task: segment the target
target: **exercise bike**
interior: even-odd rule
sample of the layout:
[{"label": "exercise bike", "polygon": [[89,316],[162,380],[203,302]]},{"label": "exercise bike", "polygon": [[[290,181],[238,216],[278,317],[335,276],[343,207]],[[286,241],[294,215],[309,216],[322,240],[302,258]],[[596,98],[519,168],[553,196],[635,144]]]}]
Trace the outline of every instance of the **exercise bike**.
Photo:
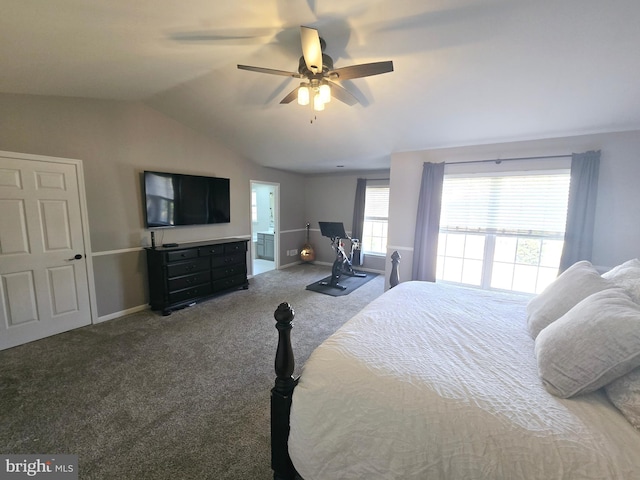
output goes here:
[{"label": "exercise bike", "polygon": [[[336,252],[336,259],[333,264],[331,278],[329,282],[320,282],[321,285],[344,290],[348,287],[338,284],[342,275],[365,278],[367,274],[354,271],[352,265],[353,256],[355,252],[360,250],[359,240],[350,238],[346,233],[342,222],[319,222],[320,229],[322,235],[331,239],[331,246]],[[350,254],[348,256],[344,248],[343,239],[348,239],[351,244]]]}]

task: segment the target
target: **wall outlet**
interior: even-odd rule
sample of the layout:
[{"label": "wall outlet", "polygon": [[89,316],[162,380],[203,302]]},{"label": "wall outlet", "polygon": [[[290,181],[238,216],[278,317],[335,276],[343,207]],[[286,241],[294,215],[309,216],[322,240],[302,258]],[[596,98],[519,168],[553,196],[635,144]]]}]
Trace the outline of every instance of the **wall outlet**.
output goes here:
[{"label": "wall outlet", "polygon": [[297,249],[293,249],[291,250],[290,251],[290,256],[296,256],[298,254],[298,250]]}]

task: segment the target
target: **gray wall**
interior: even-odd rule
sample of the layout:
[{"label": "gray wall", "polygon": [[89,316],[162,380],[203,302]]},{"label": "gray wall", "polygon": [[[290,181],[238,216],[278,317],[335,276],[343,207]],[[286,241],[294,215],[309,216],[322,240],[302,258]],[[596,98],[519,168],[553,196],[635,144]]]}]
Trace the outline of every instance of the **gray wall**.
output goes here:
[{"label": "gray wall", "polygon": [[[351,234],[353,217],[356,185],[358,178],[375,179],[389,178],[389,171],[347,172],[338,174],[310,175],[305,178],[305,209],[307,221],[311,224],[310,231],[310,242],[314,248],[317,262],[331,264],[335,259],[335,253],[331,246],[331,239],[321,236],[318,221],[328,221],[343,222],[347,234]],[[367,255],[362,266],[362,270],[384,271],[386,258]]]},{"label": "gray wall", "polygon": [[[401,255],[400,274],[401,282],[410,279],[415,225],[423,162],[455,162],[499,158],[540,156],[597,150],[602,150],[598,192],[592,263],[603,270],[640,255],[640,224],[638,220],[640,200],[640,131],[625,132],[569,137],[532,141],[397,153],[392,155],[391,172],[389,242],[388,254],[397,249]],[[387,273],[391,270],[388,264]]]},{"label": "gray wall", "polygon": [[148,297],[143,246],[149,244],[149,236],[143,225],[140,172],[151,169],[230,177],[232,187],[231,224],[165,230],[160,241],[175,242],[239,236],[250,238],[250,180],[280,183],[280,266],[299,262],[299,257],[286,257],[286,250],[300,249],[305,241],[305,224],[311,223],[310,241],[316,252],[318,263],[331,264],[335,257],[328,238],[320,236],[318,221],[342,221],[348,233],[352,230],[353,205],[357,178],[391,178],[389,250],[386,258],[367,257],[363,269],[390,272],[389,254],[398,249],[402,256],[400,271],[402,280],[409,279],[413,242],[413,236],[422,165],[423,161],[460,161],[500,157],[544,155],[602,149],[602,157],[593,258],[594,264],[606,268],[639,255],[640,224],[637,220],[640,191],[637,186],[640,175],[640,132],[617,133],[392,154],[391,170],[304,176],[261,167],[187,127],[140,103],[23,95],[0,94],[0,150],[78,159],[83,161],[99,317],[106,318],[146,305]]},{"label": "gray wall", "polygon": [[[166,242],[180,242],[239,236],[250,238],[250,179],[280,183],[280,229],[287,230],[304,228],[304,184],[302,176],[261,167],[141,103],[40,96],[0,94],[0,150],[83,160],[96,289],[97,316],[105,318],[144,305],[148,302],[145,259],[142,247],[149,244],[149,232],[144,229],[140,172],[146,169],[228,177],[231,182],[231,224],[222,225],[165,229],[158,240]],[[281,241],[282,249],[304,237],[294,239]]]}]

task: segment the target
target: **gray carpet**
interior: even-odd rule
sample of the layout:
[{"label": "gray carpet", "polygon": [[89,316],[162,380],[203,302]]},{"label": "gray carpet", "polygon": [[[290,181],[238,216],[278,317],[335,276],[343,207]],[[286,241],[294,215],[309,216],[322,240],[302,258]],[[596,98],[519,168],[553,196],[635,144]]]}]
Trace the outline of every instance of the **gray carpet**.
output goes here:
[{"label": "gray carpet", "polygon": [[277,336],[273,314],[279,303],[289,301],[296,311],[292,338],[298,373],[311,351],[349,318],[383,292],[384,276],[378,276],[347,297],[331,297],[306,290],[304,286],[329,274],[329,268],[306,264],[266,273],[250,279],[250,288],[221,296],[164,317],[149,310],[0,352],[0,453],[78,454],[80,479],[270,479],[269,397],[274,378],[273,367]]}]

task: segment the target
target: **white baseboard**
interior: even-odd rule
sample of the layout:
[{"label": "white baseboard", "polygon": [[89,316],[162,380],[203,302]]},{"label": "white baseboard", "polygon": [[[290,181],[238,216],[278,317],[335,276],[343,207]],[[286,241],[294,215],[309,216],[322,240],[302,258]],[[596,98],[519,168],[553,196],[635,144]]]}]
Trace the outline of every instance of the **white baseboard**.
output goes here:
[{"label": "white baseboard", "polygon": [[[380,274],[384,275],[386,271],[382,270],[379,270],[367,268],[363,268],[359,266],[355,266],[354,269],[356,271],[361,271]],[[313,263],[317,265],[332,267],[333,263],[326,262],[322,262],[314,261]]]},{"label": "white baseboard", "polygon": [[145,310],[149,309],[151,305],[145,304],[146,305],[141,305],[134,307],[121,311],[106,315],[98,317],[95,323],[102,323],[102,322],[118,318]]},{"label": "white baseboard", "polygon": [[298,265],[304,263],[301,261],[297,261],[295,262],[294,262],[283,265],[280,266],[279,269],[284,269],[289,268],[293,266]]},{"label": "white baseboard", "polygon": [[[98,317],[95,323],[100,323],[142,311],[150,308],[150,305],[146,304],[145,305],[141,305],[106,315]],[[355,271],[362,271],[384,275],[385,271],[356,267]],[[279,269],[286,269],[303,263],[302,261],[298,261],[279,266]],[[324,262],[318,262],[314,261],[313,264],[331,267],[334,263]],[[248,279],[253,278],[253,275],[248,275]]]}]

